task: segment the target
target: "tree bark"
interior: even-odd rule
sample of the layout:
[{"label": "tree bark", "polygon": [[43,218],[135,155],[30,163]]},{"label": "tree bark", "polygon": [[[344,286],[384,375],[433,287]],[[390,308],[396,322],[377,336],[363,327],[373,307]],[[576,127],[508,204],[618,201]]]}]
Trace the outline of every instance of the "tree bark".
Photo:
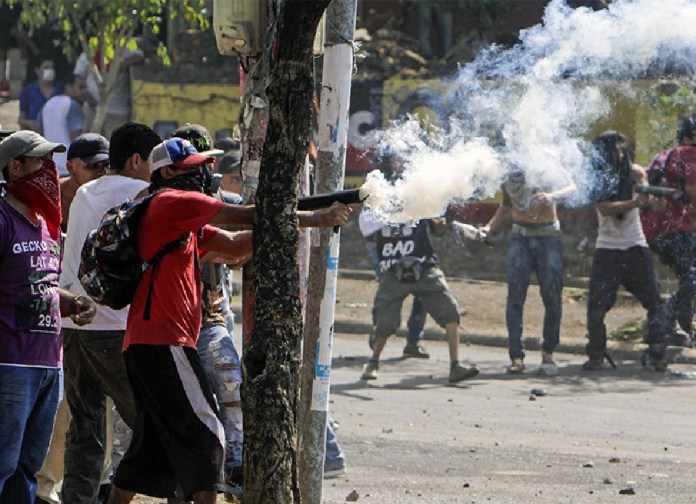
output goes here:
[{"label": "tree bark", "polygon": [[286,0],[279,4],[277,29],[268,78],[269,120],[256,200],[256,215],[253,240],[255,268],[253,282],[255,302],[254,336],[244,349],[245,374],[243,404],[245,425],[244,462],[245,467],[244,504],[266,503],[270,504],[301,503],[298,479],[297,450],[297,420],[302,327],[297,258],[298,234],[296,214],[299,176],[308,148],[314,79],[312,47],[317,24],[330,0]]}]

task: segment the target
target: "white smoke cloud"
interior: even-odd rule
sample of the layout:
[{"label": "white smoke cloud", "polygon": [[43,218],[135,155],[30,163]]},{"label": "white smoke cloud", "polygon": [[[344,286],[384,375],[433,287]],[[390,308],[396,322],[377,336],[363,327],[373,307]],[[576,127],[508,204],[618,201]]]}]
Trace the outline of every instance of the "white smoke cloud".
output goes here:
[{"label": "white smoke cloud", "polygon": [[494,46],[481,53],[475,61],[462,68],[448,91],[449,101],[458,105],[451,113],[447,130],[423,129],[415,117],[400,121],[376,135],[379,145],[403,156],[406,168],[401,178],[391,185],[380,173],[371,172],[365,186],[371,194],[367,204],[394,223],[441,215],[452,201],[492,197],[509,171],[524,171],[528,180],[551,186],[564,169],[580,188],[568,204],[585,205],[592,181],[585,162],[588,145],[587,133],[595,122],[611,112],[611,101],[607,92],[631,94],[630,81],[648,74],[659,75],[666,69],[696,64],[696,2],[692,0],[613,0],[608,9],[596,11],[586,8],[572,9],[562,0],[553,0],[546,8],[542,23],[521,32],[519,45],[502,51]]}]

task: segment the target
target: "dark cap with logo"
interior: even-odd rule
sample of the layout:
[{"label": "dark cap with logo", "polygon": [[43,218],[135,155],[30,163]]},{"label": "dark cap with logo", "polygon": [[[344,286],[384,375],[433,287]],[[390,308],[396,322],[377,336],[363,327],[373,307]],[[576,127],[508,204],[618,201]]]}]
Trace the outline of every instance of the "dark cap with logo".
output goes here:
[{"label": "dark cap with logo", "polygon": [[93,164],[109,160],[109,141],[104,137],[96,133],[84,133],[73,140],[67,152],[67,159],[81,158],[86,164]]},{"label": "dark cap with logo", "polygon": [[174,131],[171,135],[172,138],[180,138],[190,141],[199,153],[209,156],[214,157],[222,156],[225,152],[221,150],[213,148],[213,142],[210,134],[207,128],[199,124],[186,123],[185,125]]}]

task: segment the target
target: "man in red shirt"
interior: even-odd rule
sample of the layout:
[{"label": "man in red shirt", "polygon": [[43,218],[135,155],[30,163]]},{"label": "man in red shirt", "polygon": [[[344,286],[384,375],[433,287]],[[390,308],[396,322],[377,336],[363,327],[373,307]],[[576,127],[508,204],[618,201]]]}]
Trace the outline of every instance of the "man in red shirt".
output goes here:
[{"label": "man in red shirt", "polygon": [[679,281],[679,287],[666,304],[667,312],[673,324],[675,320],[686,334],[680,344],[692,347],[694,335],[692,324],[693,314],[693,302],[696,295],[696,225],[693,220],[696,215],[696,115],[680,119],[677,135],[679,145],[667,154],[662,181],[663,185],[683,191],[680,198],[662,198],[660,208],[644,210],[641,215],[641,219],[645,235],[650,247],[658,256],[661,262],[673,269]]},{"label": "man in red shirt", "polygon": [[[230,205],[204,194],[209,178],[205,175],[213,159],[198,152],[188,140],[171,138],[156,146],[150,157],[152,189],[159,194],[149,203],[138,229],[138,250],[142,258],[151,258],[166,244],[178,238],[188,236],[186,243],[163,257],[157,266],[146,271],[132,301],[124,341],[124,358],[135,397],[137,416],[131,444],[116,473],[109,502],[113,504],[129,503],[137,492],[158,497],[173,497],[178,483],[187,498],[201,504],[215,503],[217,486],[221,481],[225,440],[222,426],[218,418],[213,394],[196,350],[196,342],[201,324],[201,294],[200,259],[208,252],[222,254],[233,259],[244,260],[252,254],[251,231],[229,233],[210,224],[252,224],[255,210],[253,206]],[[351,208],[335,202],[330,208],[309,212],[298,212],[299,225],[329,227],[346,224]],[[147,302],[149,306],[149,319],[144,317]]]}]

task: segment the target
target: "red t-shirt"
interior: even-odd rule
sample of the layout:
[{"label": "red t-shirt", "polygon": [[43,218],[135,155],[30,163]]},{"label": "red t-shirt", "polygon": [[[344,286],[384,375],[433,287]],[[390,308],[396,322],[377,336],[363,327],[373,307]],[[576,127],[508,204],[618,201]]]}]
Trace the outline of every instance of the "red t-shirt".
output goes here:
[{"label": "red t-shirt", "polygon": [[[666,209],[662,212],[646,210],[641,213],[641,220],[646,238],[649,241],[659,236],[684,231],[696,231],[696,227],[689,216],[686,196],[679,198],[666,200]],[[671,156],[666,167],[665,176],[668,187],[684,190],[685,186],[696,185],[696,147],[692,146],[682,145],[677,147]]]},{"label": "red t-shirt", "polygon": [[[138,251],[143,258],[151,258],[169,242],[190,232],[194,235],[185,246],[178,248],[166,255],[154,269],[153,288],[149,320],[142,319],[153,269],[149,267],[135,293],[129,312],[123,346],[123,351],[132,344],[167,345],[195,347],[202,318],[200,269],[197,259],[200,247],[219,230],[205,224],[225,205],[221,201],[193,191],[165,190],[150,202],[138,228]],[[197,232],[203,228],[203,236],[199,238]]]}]

